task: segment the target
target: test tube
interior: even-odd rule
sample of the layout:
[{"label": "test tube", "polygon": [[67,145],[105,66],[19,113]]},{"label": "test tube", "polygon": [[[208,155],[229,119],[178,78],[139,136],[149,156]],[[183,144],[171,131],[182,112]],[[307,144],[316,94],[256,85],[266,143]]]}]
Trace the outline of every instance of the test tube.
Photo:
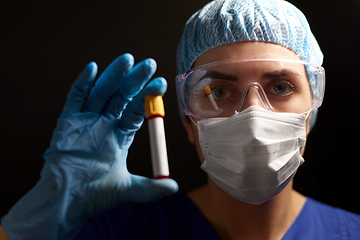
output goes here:
[{"label": "test tube", "polygon": [[145,97],[145,109],[146,117],[148,120],[149,133],[150,141],[151,152],[152,162],[153,175],[155,179],[161,179],[169,177],[169,171],[167,153],[165,135],[163,118],[165,115],[163,100],[160,95],[149,95]]},{"label": "test tube", "polygon": [[208,86],[207,85],[204,89],[206,95],[208,96],[209,100],[215,111],[218,111],[219,109],[211,93],[211,88]]}]

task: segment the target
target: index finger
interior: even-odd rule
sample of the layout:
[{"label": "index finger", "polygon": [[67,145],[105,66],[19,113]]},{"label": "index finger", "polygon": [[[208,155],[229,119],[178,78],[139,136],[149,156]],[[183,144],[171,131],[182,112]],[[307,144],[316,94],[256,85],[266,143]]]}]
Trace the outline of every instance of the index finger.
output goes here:
[{"label": "index finger", "polygon": [[98,113],[100,113],[106,105],[107,101],[114,95],[120,86],[122,77],[123,79],[133,66],[134,62],[134,57],[130,54],[124,54],[119,57],[111,63],[101,75],[97,81],[92,89],[88,100],[84,108],[84,111],[88,111]]}]

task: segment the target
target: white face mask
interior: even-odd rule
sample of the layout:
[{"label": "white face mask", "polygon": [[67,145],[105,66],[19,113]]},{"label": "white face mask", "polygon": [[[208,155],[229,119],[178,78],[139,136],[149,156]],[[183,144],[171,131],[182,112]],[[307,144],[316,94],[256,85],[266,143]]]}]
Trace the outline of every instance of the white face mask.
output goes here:
[{"label": "white face mask", "polygon": [[257,106],[252,106],[229,118],[213,118],[205,120],[201,120],[196,123],[199,134],[199,140],[203,155],[205,160],[201,167],[211,178],[217,185],[234,198],[244,202],[256,205],[266,202],[284,189],[294,176],[298,168],[304,161],[301,155],[301,151],[305,145],[306,139],[306,116],[300,114],[272,112]]}]

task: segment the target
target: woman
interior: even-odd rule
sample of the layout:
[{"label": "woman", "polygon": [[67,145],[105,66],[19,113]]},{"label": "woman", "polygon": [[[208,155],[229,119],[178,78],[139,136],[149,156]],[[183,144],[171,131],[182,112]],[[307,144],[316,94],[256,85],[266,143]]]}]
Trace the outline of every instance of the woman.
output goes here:
[{"label": "woman", "polygon": [[127,151],[144,117],[144,97],[150,94],[163,94],[166,90],[166,81],[159,77],[147,83],[156,70],[156,63],[149,58],[133,67],[134,61],[130,54],[125,54],[114,61],[99,78],[84,107],[82,106],[97,71],[95,63],[90,63],[75,83],[70,93],[62,115],[59,119],[50,147],[44,155],[46,162],[41,179],[35,187],[17,203],[2,220],[2,235],[6,233],[14,239],[119,239],[355,239],[360,237],[360,216],[322,204],[299,194],[292,189],[292,178],[303,161],[302,155],[305,148],[306,137],[315,121],[317,109],[321,104],[324,91],[324,71],[320,66],[322,62],[322,53],[304,17],[299,10],[287,2],[278,0],[255,0],[247,1],[224,0],[211,2],[192,16],[187,23],[179,46],[177,87],[180,110],[189,141],[195,145],[203,168],[208,173],[208,184],[189,193],[158,199],[177,191],[177,183],[170,179],[154,180],[130,174],[126,168]]}]

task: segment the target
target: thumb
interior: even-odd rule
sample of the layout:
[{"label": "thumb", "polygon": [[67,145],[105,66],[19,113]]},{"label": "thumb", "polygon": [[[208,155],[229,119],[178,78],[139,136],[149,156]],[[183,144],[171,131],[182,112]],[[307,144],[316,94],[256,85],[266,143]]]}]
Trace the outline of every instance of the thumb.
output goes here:
[{"label": "thumb", "polygon": [[161,198],[165,196],[175,194],[178,190],[178,186],[177,182],[172,179],[152,179],[136,175],[132,175],[131,184],[131,188],[129,196],[130,197],[130,201],[135,202],[143,202],[156,200]]}]

